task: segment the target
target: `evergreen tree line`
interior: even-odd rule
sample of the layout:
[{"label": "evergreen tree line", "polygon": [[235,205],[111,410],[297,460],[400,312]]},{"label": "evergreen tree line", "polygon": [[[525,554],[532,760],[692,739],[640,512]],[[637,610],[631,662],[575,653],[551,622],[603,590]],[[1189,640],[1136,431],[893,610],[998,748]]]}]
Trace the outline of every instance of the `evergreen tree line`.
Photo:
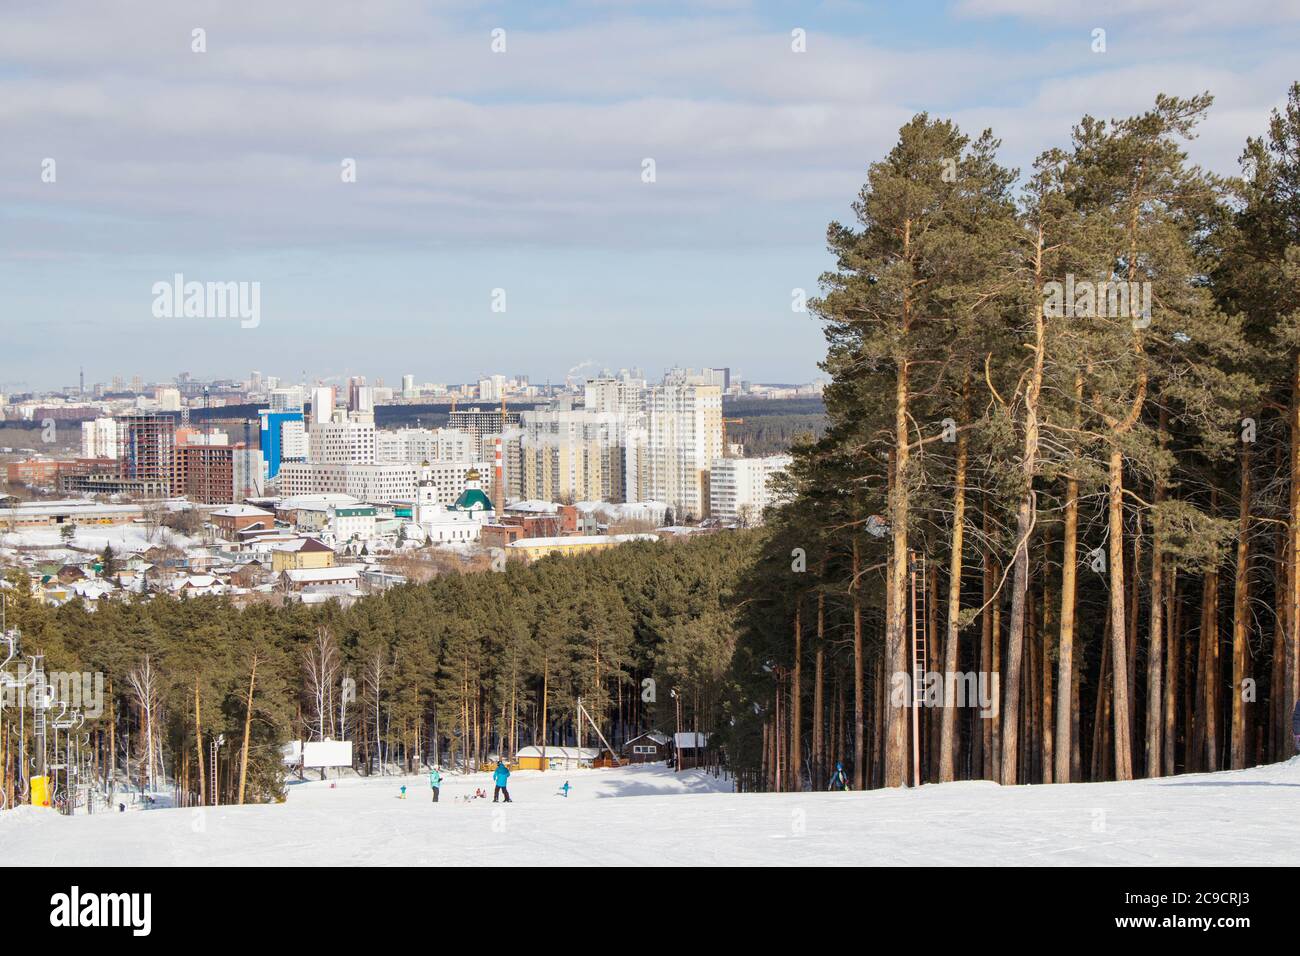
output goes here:
[{"label": "evergreen tree line", "polygon": [[842,761],[856,788],[982,777],[1007,784],[1118,779],[1242,767],[1291,755],[1290,719],[1300,685],[1296,640],[1300,614],[1300,83],[1259,136],[1247,141],[1236,178],[1215,176],[1187,161],[1186,149],[1213,98],[1159,96],[1150,111],[1120,120],[1081,119],[1064,146],[1044,151],[1025,175],[1001,165],[993,132],[968,137],[952,122],[920,114],[905,125],[890,153],[870,165],[850,224],[831,223],[827,238],[836,262],[811,307],[826,332],[829,430],[796,446],[787,503],[771,515],[770,538],[738,601],[743,627],[730,678],[729,758],[750,787],[768,789],[823,787],[835,763]]},{"label": "evergreen tree line", "polygon": [[[79,599],[54,609],[29,597],[25,573],[11,571],[5,595],[8,626],[20,628],[23,655],[44,653],[46,672],[97,672],[105,678],[102,711],[81,729],[97,786],[106,787],[112,767],[116,786],[175,788],[183,803],[261,801],[283,793],[283,748],[289,740],[351,739],[359,772],[412,771],[426,764],[473,768],[530,744],[599,746],[597,737],[576,719],[578,696],[612,746],[651,728],[709,731],[720,712],[737,629],[732,590],[753,565],[761,537],[753,531],[665,543],[631,543],[596,554],[508,563],[502,572],[450,573],[359,599],[354,605],[254,604],[239,610],[226,597],[104,601],[89,610]],[[23,716],[11,699],[0,713],[0,768],[9,805],[21,800],[31,769],[34,741],[30,705]],[[214,767],[211,742],[221,737]]]}]

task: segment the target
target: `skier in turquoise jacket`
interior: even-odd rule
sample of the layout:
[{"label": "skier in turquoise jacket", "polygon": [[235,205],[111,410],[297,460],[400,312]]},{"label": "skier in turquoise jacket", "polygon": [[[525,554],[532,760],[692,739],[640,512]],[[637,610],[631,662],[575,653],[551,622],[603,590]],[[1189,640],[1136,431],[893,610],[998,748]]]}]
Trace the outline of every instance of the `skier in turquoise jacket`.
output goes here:
[{"label": "skier in turquoise jacket", "polygon": [[511,773],[500,758],[496,767],[493,773],[493,777],[495,786],[493,801],[494,803],[498,802],[498,797],[504,796],[504,802],[509,803],[511,800],[507,787],[508,778]]},{"label": "skier in turquoise jacket", "polygon": [[429,782],[432,792],[432,801],[435,803],[439,802],[440,790],[441,784],[443,779],[439,769],[435,767],[430,771],[429,778]]},{"label": "skier in turquoise jacket", "polygon": [[849,789],[848,780],[843,768],[842,763],[837,763],[835,771],[831,779],[827,790],[836,791],[843,791]]}]

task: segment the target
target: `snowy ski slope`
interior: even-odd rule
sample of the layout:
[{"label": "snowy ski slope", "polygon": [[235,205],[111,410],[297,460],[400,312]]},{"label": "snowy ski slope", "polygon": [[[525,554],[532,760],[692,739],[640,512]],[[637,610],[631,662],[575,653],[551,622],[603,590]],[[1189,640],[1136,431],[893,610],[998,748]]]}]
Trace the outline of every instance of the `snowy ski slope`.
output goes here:
[{"label": "snowy ski slope", "polygon": [[[446,778],[441,803],[433,806],[425,777],[352,779],[294,784],[284,805],[158,810],[66,818],[25,807],[0,814],[0,858],[6,866],[48,865],[636,865],[969,864],[992,865],[1293,865],[1300,861],[1300,757],[1286,763],[1240,771],[1133,782],[1004,788],[983,781],[864,793],[732,794],[729,783],[698,772],[676,774],[660,765],[573,772],[518,772],[511,776],[512,805],[457,799],[479,787],[491,793],[489,774]],[[566,779],[573,787],[567,800],[557,792]],[[396,798],[402,782],[408,785],[408,799]]]}]

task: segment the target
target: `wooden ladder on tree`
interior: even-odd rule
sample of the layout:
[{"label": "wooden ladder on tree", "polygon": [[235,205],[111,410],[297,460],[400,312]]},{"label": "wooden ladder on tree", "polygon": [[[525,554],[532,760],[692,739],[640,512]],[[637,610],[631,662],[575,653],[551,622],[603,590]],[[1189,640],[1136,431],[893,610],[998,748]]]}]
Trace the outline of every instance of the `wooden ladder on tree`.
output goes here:
[{"label": "wooden ladder on tree", "polygon": [[926,622],[928,618],[928,602],[927,571],[925,558],[911,551],[909,558],[911,597],[912,677],[911,709],[913,774],[912,785],[919,786],[921,782],[920,768],[921,734],[920,712],[923,705],[926,675],[928,667]]}]

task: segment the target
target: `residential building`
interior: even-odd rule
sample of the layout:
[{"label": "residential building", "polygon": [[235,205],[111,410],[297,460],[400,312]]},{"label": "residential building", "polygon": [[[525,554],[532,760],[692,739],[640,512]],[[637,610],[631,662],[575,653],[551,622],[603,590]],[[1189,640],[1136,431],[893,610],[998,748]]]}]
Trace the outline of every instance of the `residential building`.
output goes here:
[{"label": "residential building", "polygon": [[118,456],[117,421],[110,417],[102,417],[81,423],[81,458],[114,459]]},{"label": "residential building", "polygon": [[518,412],[507,411],[503,419],[500,408],[490,408],[486,410],[477,406],[451,412],[449,416],[448,427],[469,434],[471,443],[470,451],[473,458],[478,459],[485,457],[483,440],[485,436],[498,435],[502,433],[504,427],[520,424],[520,416]]},{"label": "residential building", "polygon": [[122,416],[117,419],[118,459],[120,478],[162,483],[165,494],[172,494],[175,441],[175,419],[169,415],[142,413]]},{"label": "residential building", "polygon": [[273,479],[277,477],[283,462],[305,459],[306,455],[303,436],[304,421],[302,410],[273,411],[269,409],[259,411],[261,422],[260,447],[266,466],[266,479]]},{"label": "residential building", "polygon": [[674,511],[675,521],[696,520],[709,516],[709,476],[711,463],[723,457],[721,388],[716,385],[700,385],[674,381],[649,388],[647,396],[648,436],[645,465],[646,487],[636,496],[666,502]]},{"label": "residential building", "polygon": [[314,423],[310,426],[308,460],[316,464],[373,464],[376,460],[376,431],[373,422],[354,420],[337,420],[329,422]]},{"label": "residential building", "polygon": [[764,509],[776,501],[771,488],[772,477],[787,470],[792,460],[790,456],[779,455],[756,458],[720,458],[713,462],[710,477],[710,516],[726,522],[738,524],[744,528],[761,524]]}]

